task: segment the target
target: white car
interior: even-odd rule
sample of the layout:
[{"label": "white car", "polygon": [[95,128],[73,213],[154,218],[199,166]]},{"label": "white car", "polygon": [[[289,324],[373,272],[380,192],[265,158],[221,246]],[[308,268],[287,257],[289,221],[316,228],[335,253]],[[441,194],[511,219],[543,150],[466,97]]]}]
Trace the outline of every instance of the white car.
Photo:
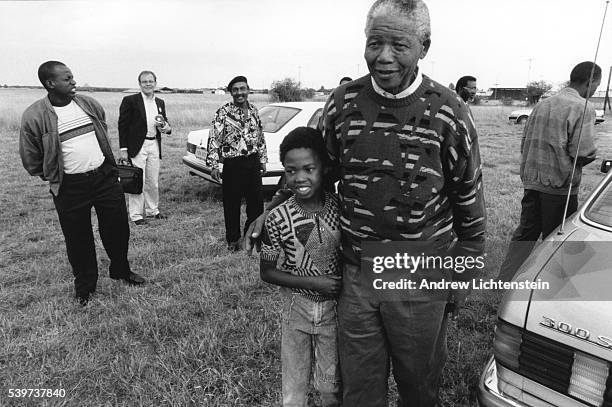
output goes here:
[{"label": "white car", "polygon": [[[552,233],[534,251],[520,268],[512,283],[544,281],[551,285],[548,289],[520,289],[507,291],[499,307],[492,356],[486,366],[479,382],[478,399],[482,407],[575,407],[612,406],[612,171],[605,178],[576,213],[568,218],[563,233]],[[609,171],[612,161],[605,160],[601,171]]]},{"label": "white car", "polygon": [[[268,160],[267,171],[262,180],[263,187],[268,190],[276,188],[280,178],[284,171],[279,156],[279,146],[285,136],[296,127],[305,126],[316,128],[322,115],[324,102],[286,102],[282,103],[272,103],[259,109],[259,114],[262,124],[267,150]],[[207,146],[210,127],[205,129],[191,131],[188,135],[186,155],[182,159],[184,164],[188,167],[190,174],[199,176],[213,183],[219,183],[211,177],[211,170],[206,164]]]},{"label": "white car", "polygon": [[[508,117],[509,121],[518,124],[522,124],[526,122],[533,109],[524,109],[516,110],[511,112]],[[605,121],[604,114],[604,110],[600,109],[596,109],[596,114],[595,125],[599,124]]]}]

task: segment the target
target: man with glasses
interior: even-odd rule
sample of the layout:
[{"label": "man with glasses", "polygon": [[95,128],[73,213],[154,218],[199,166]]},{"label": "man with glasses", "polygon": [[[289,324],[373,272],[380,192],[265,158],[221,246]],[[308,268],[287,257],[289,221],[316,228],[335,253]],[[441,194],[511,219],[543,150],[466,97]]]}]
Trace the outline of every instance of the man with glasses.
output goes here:
[{"label": "man with glasses", "polygon": [[[240,213],[242,197],[245,197],[247,218],[244,226],[245,230],[263,211],[262,176],[266,170],[267,156],[265,140],[257,108],[248,101],[249,87],[245,76],[237,76],[229,82],[227,89],[232,95],[233,101],[227,103],[217,110],[212,123],[212,128],[208,139],[206,164],[212,169],[211,176],[217,181],[223,180],[222,184],[224,213],[228,251],[240,251],[240,239],[242,235],[240,228]],[[223,172],[220,176],[219,163],[223,163]]]},{"label": "man with glasses", "polygon": [[477,87],[476,78],[472,76],[463,76],[456,82],[455,90],[465,103],[473,102],[477,91]]},{"label": "man with glasses", "polygon": [[154,96],[156,85],[156,75],[150,71],[142,71],[137,78],[142,92],[124,97],[121,104],[118,124],[120,148],[120,161],[127,161],[129,157],[134,165],[143,169],[144,184],[142,194],[128,194],[129,209],[130,219],[137,225],[145,224],[145,216],[157,219],[166,219],[159,211],[159,194],[158,187],[161,153],[161,133],[170,134],[171,128],[167,120],[164,100]]}]

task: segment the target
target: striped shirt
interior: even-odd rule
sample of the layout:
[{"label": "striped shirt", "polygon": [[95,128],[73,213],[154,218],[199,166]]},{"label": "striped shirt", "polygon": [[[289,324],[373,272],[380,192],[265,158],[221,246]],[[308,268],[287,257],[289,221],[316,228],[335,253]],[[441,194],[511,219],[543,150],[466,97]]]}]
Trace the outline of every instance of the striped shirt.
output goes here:
[{"label": "striped shirt", "polygon": [[[299,204],[293,196],[270,212],[266,219],[262,239],[262,246],[260,254],[261,261],[276,264],[283,252],[283,262],[278,269],[299,276],[317,276],[333,274],[340,275],[339,253],[340,243],[339,205],[337,197],[327,192],[323,208],[317,212],[307,212]],[[292,288],[292,291],[300,294],[314,301],[322,301],[331,299],[315,291],[304,289]]]},{"label": "striped shirt", "polygon": [[61,107],[53,106],[58,118],[58,131],[61,144],[64,172],[70,174],[83,173],[97,168],[103,163],[105,158],[100,147],[96,137],[93,124],[89,116],[72,100],[68,105]]},{"label": "striped shirt", "polygon": [[424,75],[420,84],[411,94],[399,99],[387,98],[374,91],[370,74],[333,90],[324,110],[324,134],[329,154],[339,169],[342,239],[344,260],[351,264],[360,265],[361,241],[433,241],[436,247],[446,249],[457,240],[475,242],[471,247],[478,252],[484,250],[485,209],[480,157],[476,131],[465,103],[453,92]]}]

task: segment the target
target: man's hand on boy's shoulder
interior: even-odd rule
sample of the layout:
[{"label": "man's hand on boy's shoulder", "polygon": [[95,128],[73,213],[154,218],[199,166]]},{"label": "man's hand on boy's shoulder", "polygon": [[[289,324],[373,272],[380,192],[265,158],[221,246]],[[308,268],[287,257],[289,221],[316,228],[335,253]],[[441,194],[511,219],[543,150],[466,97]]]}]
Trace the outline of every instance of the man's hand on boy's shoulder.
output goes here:
[{"label": "man's hand on boy's shoulder", "polygon": [[261,236],[266,218],[270,211],[287,200],[293,193],[287,189],[279,189],[277,191],[268,205],[265,211],[250,224],[245,234],[244,244],[244,248],[247,254],[251,255],[254,248],[258,253],[261,249]]},{"label": "man's hand on boy's shoulder", "polygon": [[339,295],[342,284],[341,277],[340,275],[330,275],[316,276],[312,277],[312,285],[311,289],[318,292],[323,295],[331,297],[335,297]]}]

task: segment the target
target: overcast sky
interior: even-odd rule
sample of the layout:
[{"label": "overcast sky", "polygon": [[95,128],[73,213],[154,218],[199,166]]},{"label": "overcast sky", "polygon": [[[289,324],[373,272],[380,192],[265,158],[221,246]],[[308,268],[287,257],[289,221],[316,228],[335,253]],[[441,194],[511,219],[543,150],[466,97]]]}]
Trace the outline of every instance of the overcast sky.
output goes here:
[{"label": "overcast sky", "polygon": [[[156,71],[159,86],[198,88],[224,86],[234,75],[245,74],[253,88],[268,88],[272,81],[288,77],[300,80],[305,87],[335,87],[342,76],[358,77],[368,72],[363,57],[365,16],[373,0],[247,0],[103,1],[99,0],[59,1],[0,1],[0,54],[4,57],[0,69],[0,84],[19,85],[38,85],[36,71],[41,62],[52,59],[63,61],[70,67],[79,85],[123,87],[137,87],[137,73],[145,68]],[[476,75],[481,90],[493,86],[524,86],[527,81],[543,79],[556,84],[569,79],[569,72],[576,63],[593,59],[606,2],[601,0],[428,0],[432,25],[432,45],[428,55],[420,62],[421,70],[446,85],[465,74]],[[604,71],[604,85],[612,58],[612,11],[609,9],[597,62]]]}]

